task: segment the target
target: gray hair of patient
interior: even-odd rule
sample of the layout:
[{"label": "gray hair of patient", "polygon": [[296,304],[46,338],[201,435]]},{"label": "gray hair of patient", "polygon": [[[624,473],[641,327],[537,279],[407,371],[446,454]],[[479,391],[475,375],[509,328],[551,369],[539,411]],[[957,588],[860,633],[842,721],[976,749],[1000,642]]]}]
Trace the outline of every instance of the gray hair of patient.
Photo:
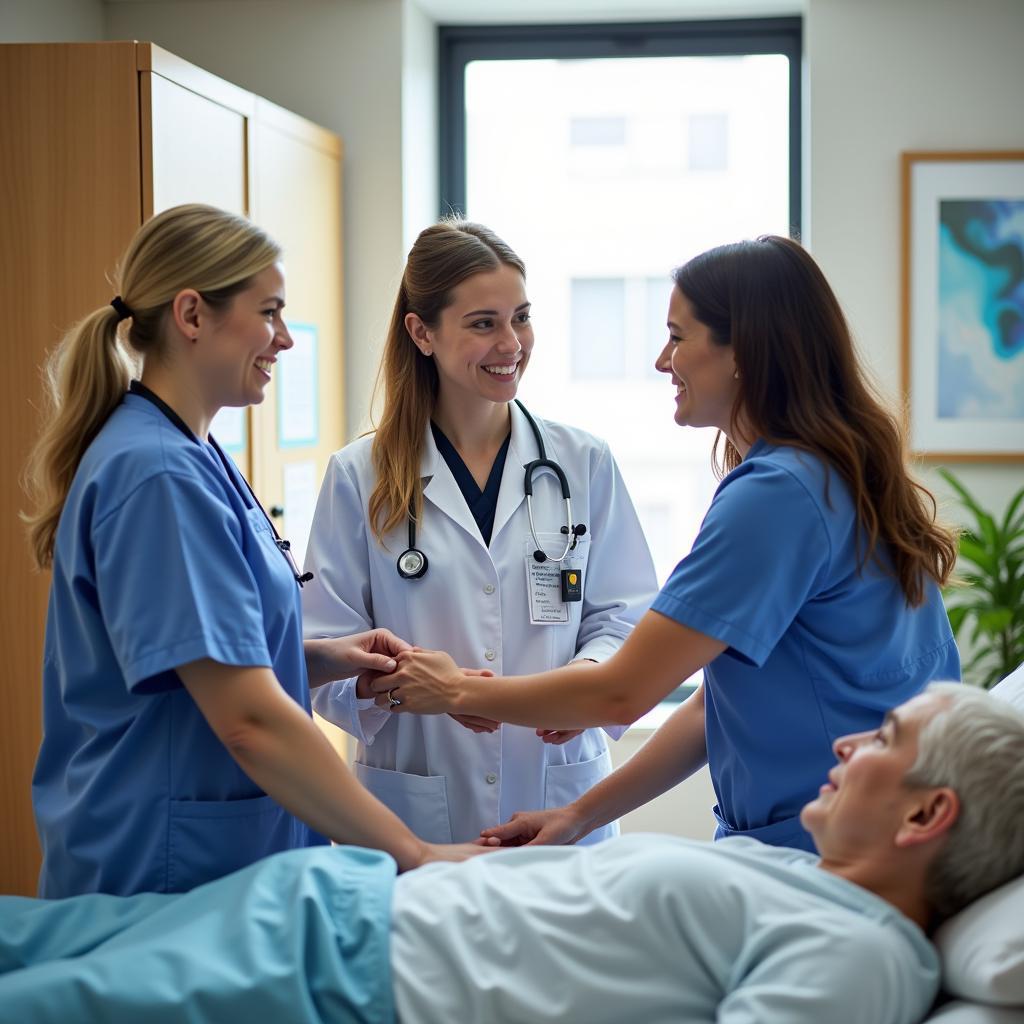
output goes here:
[{"label": "gray hair of patient", "polygon": [[1024,714],[1009,703],[979,689],[955,683],[932,683],[925,692],[945,698],[948,704],[924,725],[918,736],[918,757],[903,781],[914,788],[950,787],[958,794],[961,811],[936,859],[930,864],[925,893],[938,924],[991,890],[1024,872]]}]

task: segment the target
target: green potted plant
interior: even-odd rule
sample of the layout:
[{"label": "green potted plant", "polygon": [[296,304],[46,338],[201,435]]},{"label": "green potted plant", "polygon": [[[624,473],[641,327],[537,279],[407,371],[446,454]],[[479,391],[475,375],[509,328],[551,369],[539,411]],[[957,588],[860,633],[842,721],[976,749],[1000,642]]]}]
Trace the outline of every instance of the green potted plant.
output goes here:
[{"label": "green potted plant", "polygon": [[962,483],[948,470],[940,468],[939,473],[955,491],[961,504],[973,517],[974,525],[960,533],[956,581],[946,588],[944,594],[953,631],[959,640],[963,632],[970,630],[970,648],[976,652],[963,671],[965,681],[987,689],[1024,662],[1024,487],[1013,496],[1001,520],[983,509]]}]

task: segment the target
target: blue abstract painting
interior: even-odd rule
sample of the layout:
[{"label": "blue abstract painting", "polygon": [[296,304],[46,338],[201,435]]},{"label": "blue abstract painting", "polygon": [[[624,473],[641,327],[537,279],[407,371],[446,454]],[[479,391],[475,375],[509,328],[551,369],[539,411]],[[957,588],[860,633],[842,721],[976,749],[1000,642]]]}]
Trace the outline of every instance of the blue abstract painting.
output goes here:
[{"label": "blue abstract painting", "polygon": [[939,261],[938,418],[959,420],[1024,420],[1024,199],[956,200],[939,201]]}]

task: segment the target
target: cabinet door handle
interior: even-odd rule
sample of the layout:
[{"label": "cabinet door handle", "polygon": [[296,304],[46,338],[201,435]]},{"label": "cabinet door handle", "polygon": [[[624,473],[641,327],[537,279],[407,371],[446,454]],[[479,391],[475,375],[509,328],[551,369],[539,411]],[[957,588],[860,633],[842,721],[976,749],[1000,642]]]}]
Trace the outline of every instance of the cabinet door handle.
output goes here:
[{"label": "cabinet door handle", "polygon": [[285,511],[282,505],[270,505],[269,511],[269,515],[274,518],[279,518],[283,516]]}]

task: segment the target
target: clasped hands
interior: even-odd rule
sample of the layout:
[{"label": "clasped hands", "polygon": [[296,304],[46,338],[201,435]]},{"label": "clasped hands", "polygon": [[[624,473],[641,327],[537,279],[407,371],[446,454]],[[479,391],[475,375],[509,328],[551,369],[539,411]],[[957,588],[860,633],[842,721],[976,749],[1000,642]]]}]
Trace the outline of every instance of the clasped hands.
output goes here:
[{"label": "clasped hands", "polygon": [[[466,728],[478,733],[492,733],[500,727],[500,722],[479,716],[456,713],[452,710],[458,695],[451,685],[444,685],[465,676],[494,676],[489,670],[459,669],[449,655],[440,651],[429,651],[403,643],[403,649],[395,654],[395,669],[390,672],[371,670],[361,674],[357,682],[357,698],[374,697],[377,705],[395,712],[409,712],[421,714],[448,714]],[[401,693],[395,692],[402,686]]]},{"label": "clasped hands", "polygon": [[[472,685],[469,680],[495,676],[489,669],[461,669],[447,653],[412,646],[388,633],[389,641],[397,641],[401,648],[391,645],[391,659],[395,664],[394,671],[385,671],[379,666],[368,667],[358,676],[356,694],[361,699],[374,697],[376,705],[397,714],[408,713],[428,715],[447,714],[466,728],[477,733],[494,733],[501,723],[487,717],[457,712],[460,699]],[[582,730],[558,730],[536,729],[537,734],[545,743],[562,744],[579,735]]]}]

